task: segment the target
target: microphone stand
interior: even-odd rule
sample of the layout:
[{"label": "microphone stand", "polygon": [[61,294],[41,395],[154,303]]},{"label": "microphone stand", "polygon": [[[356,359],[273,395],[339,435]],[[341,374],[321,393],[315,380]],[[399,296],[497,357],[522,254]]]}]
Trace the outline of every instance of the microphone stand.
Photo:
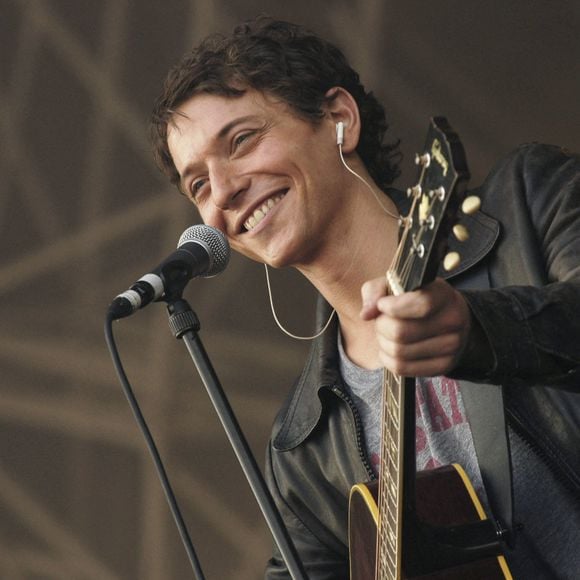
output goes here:
[{"label": "microphone stand", "polygon": [[234,451],[290,573],[293,580],[308,580],[297,553],[253,455],[234,414],[202,343],[197,333],[200,329],[199,319],[186,301],[180,296],[174,299],[166,299],[169,316],[169,326],[175,337],[183,340],[197,369]]}]

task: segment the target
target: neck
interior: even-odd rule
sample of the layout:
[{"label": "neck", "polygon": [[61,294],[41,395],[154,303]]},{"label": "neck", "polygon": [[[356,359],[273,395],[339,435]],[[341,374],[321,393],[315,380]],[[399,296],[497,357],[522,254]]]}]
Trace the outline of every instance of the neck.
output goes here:
[{"label": "neck", "polygon": [[[365,368],[377,368],[381,366],[379,359],[373,321],[363,321],[359,314],[362,306],[361,297],[361,286],[368,280],[384,276],[390,264],[396,248],[398,235],[398,222],[384,211],[368,190],[353,192],[351,198],[353,202],[341,213],[343,217],[325,237],[326,243],[320,245],[314,259],[297,267],[319,291],[338,313],[345,352],[352,361]],[[379,190],[382,204],[392,213],[397,214],[395,204]]]}]

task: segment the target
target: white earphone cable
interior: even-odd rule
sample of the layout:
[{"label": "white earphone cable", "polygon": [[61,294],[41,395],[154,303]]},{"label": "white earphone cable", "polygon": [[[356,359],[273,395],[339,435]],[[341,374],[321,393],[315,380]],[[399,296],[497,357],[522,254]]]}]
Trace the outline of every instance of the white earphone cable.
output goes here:
[{"label": "white earphone cable", "polygon": [[[400,221],[399,217],[391,212],[385,207],[373,188],[366,180],[347,165],[342,152],[342,144],[344,132],[344,124],[341,122],[337,124],[337,143],[339,151],[339,155],[342,163],[346,169],[363,183],[371,192],[382,210],[389,216],[396,220]],[[272,314],[275,321],[280,330],[290,337],[299,340],[312,340],[317,338],[323,334],[329,326],[332,319],[336,312],[334,308],[327,321],[321,330],[313,336],[304,337],[295,335],[284,328],[276,315],[271,286],[267,264],[264,264],[268,293]]]},{"label": "white earphone cable", "polygon": [[342,150],[342,145],[340,142],[338,145],[340,158],[343,164],[346,169],[363,183],[371,192],[375,198],[377,202],[381,208],[386,214],[394,219],[399,220],[399,216],[395,215],[385,207],[375,191],[368,182],[361,176],[348,166],[344,158]]},{"label": "white earphone cable", "polygon": [[278,327],[287,335],[292,338],[299,340],[312,340],[317,338],[325,332],[329,325],[336,311],[333,309],[327,322],[319,332],[312,336],[308,336],[304,337],[295,335],[284,328],[278,318],[276,314],[273,299],[271,286],[269,277],[269,273],[267,264],[264,264],[267,285],[271,309],[274,319]]}]

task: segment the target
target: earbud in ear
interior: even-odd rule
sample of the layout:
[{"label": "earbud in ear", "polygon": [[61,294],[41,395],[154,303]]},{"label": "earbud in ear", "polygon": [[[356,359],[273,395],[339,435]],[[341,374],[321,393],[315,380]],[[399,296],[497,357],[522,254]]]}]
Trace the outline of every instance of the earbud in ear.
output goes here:
[{"label": "earbud in ear", "polygon": [[336,142],[339,146],[343,144],[344,138],[344,123],[341,121],[336,124]]}]

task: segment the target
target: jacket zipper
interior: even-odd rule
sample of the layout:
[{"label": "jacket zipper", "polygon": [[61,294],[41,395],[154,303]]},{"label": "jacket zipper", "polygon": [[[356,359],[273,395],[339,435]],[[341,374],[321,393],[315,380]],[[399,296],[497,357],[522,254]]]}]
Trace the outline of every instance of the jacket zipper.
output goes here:
[{"label": "jacket zipper", "polygon": [[548,468],[555,480],[571,492],[575,496],[579,498],[580,494],[577,488],[574,488],[574,484],[561,474],[556,462],[537,444],[533,437],[525,427],[522,418],[511,409],[507,411],[508,419],[508,425],[512,428],[514,432],[521,440]]},{"label": "jacket zipper", "polygon": [[347,404],[352,412],[355,426],[356,440],[359,456],[368,475],[370,480],[376,480],[377,478],[368,458],[365,445],[363,439],[363,434],[362,423],[359,412],[351,397],[338,386],[335,385],[331,387],[332,392]]}]

